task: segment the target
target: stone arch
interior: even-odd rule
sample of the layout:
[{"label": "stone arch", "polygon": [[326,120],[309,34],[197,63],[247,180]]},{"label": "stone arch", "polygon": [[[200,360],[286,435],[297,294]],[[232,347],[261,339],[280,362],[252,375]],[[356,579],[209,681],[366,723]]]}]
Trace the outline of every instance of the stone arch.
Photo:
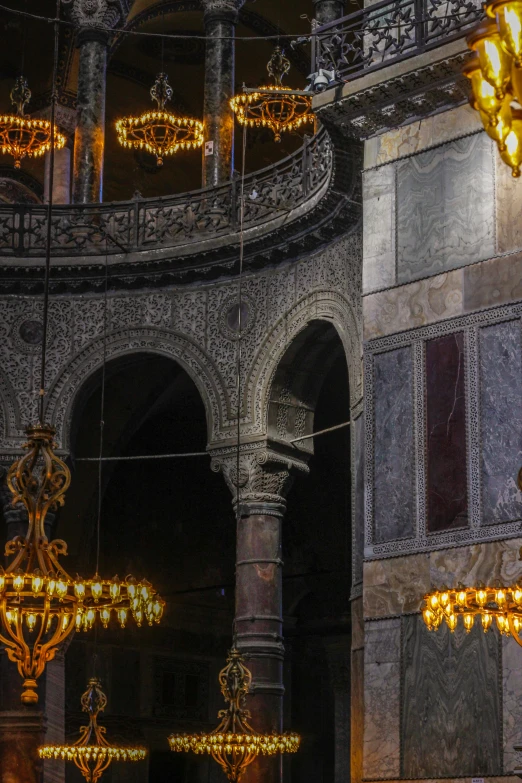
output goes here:
[{"label": "stone arch", "polygon": [[[294,340],[312,324],[328,323],[333,327],[342,344],[347,363],[350,389],[350,398],[352,406],[362,398],[361,336],[353,309],[348,299],[341,294],[328,290],[318,290],[299,300],[290,311],[279,320],[264,342],[256,358],[248,387],[248,408],[252,422],[251,433],[268,434],[271,422],[270,402],[278,370],[284,357]],[[313,416],[307,419],[304,424],[305,432],[299,434],[308,434],[313,424]],[[298,349],[304,346],[296,345]]]},{"label": "stone arch", "polygon": [[[16,435],[20,419],[18,406],[16,402],[16,396],[10,383],[4,374],[0,369],[0,436],[2,439],[0,446],[6,446],[5,440]],[[29,425],[29,422],[24,423]]]},{"label": "stone arch", "polygon": [[[208,441],[212,440],[215,432],[223,418],[223,410],[226,410],[225,397],[219,373],[214,363],[200,347],[188,338],[176,332],[152,327],[132,327],[118,330],[107,335],[106,344],[106,360],[110,361],[127,355],[141,353],[155,353],[172,359],[184,369],[195,384],[202,398],[206,410]],[[70,432],[73,407],[77,396],[82,386],[91,375],[101,368],[103,361],[104,343],[102,337],[90,343],[71,360],[55,380],[49,392],[46,416],[47,420],[55,426],[57,431],[57,439],[63,449],[68,450],[70,446]]]}]

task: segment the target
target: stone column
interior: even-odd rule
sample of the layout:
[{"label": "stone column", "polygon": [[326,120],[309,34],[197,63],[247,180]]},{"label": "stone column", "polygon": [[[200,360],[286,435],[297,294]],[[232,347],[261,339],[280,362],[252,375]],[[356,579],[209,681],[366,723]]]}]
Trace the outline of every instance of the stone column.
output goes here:
[{"label": "stone column", "polygon": [[[244,654],[253,678],[251,691],[247,699],[247,707],[251,712],[253,728],[264,733],[283,731],[283,674],[284,646],[283,642],[281,528],[286,505],[286,496],[292,484],[293,470],[309,470],[305,464],[269,449],[242,455],[238,482],[236,457],[231,453],[228,459],[214,459],[212,465],[214,470],[222,470],[234,497],[234,504],[237,509],[237,486],[239,482],[239,515],[237,528],[235,626],[237,646]],[[278,756],[270,758],[261,757],[249,767],[244,777],[245,783],[279,783],[282,779],[282,759]]]},{"label": "stone column", "polygon": [[107,49],[109,37],[107,32],[85,27],[77,33],[77,45],[79,49],[79,62],[77,104],[77,125],[75,134],[74,151],[73,203],[101,202],[103,198],[103,174],[105,131],[105,116]]},{"label": "stone column", "polygon": [[105,111],[107,52],[111,29],[125,20],[129,5],[129,0],[91,0],[87,3],[82,0],[62,0],[63,4],[69,8],[72,21],[78,28],[76,43],[79,50],[79,63],[77,97],[77,123],[74,146],[73,189],[73,203],[102,202],[105,129]]},{"label": "stone column", "polygon": [[234,114],[230,107],[230,99],[234,96],[235,78],[235,44],[234,39],[239,7],[243,4],[244,0],[202,0],[206,39],[204,102],[203,110],[204,132],[202,171],[202,187],[212,187],[231,180],[234,163]]},{"label": "stone column", "polygon": [[344,0],[314,0],[314,13],[315,19],[318,25],[326,24],[344,16]]},{"label": "stone column", "polygon": [[[71,148],[67,144],[62,150],[55,150],[54,157],[53,196],[53,204],[69,204],[71,192]],[[45,159],[44,182],[44,203],[48,203],[49,196],[50,156],[46,154]]]}]

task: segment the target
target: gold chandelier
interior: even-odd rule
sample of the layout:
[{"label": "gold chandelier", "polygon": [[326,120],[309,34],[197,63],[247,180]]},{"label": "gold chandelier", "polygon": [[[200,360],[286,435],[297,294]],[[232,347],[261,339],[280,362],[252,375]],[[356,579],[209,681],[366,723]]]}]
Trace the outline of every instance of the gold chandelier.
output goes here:
[{"label": "gold chandelier", "polygon": [[468,46],[475,53],[464,67],[464,74],[470,79],[472,87],[471,105],[479,112],[485,130],[496,142],[502,159],[512,170],[513,177],[520,177],[522,161],[522,3],[518,0],[492,0],[485,7],[488,18],[471,30],[467,37]]},{"label": "gold chandelier", "polygon": [[267,66],[267,71],[273,80],[273,84],[255,89],[244,88],[244,92],[231,99],[230,105],[240,123],[252,127],[268,127],[273,130],[275,142],[281,142],[281,132],[296,130],[305,123],[314,124],[315,118],[312,109],[312,97],[308,92],[291,90],[283,87],[282,81],[290,68],[290,62],[279,45],[277,45]]},{"label": "gold chandelier", "polygon": [[120,144],[129,149],[144,149],[155,156],[158,166],[162,166],[164,156],[173,154],[180,150],[201,147],[203,142],[203,123],[193,118],[185,117],[178,117],[165,111],[165,104],[172,98],[172,89],[168,82],[168,77],[166,73],[160,73],[150,91],[151,97],[158,105],[158,110],[146,112],[138,117],[129,116],[117,120],[116,128]]},{"label": "gold chandelier", "polygon": [[[24,116],[25,105],[30,101],[31,95],[27,81],[24,77],[20,76],[16,81],[10,95],[11,101],[17,108],[17,115],[0,115],[0,148],[2,153],[10,155],[14,158],[14,169],[20,169],[22,158],[41,156],[50,150],[52,137],[51,122],[43,119],[29,119]],[[65,136],[59,133],[55,125],[54,130],[54,148],[59,149],[63,148],[66,142]]]},{"label": "gold chandelier", "polygon": [[250,714],[244,707],[245,698],[249,691],[252,679],[251,673],[244,664],[242,654],[234,647],[229,653],[226,665],[219,674],[220,689],[229,707],[218,712],[219,724],[210,734],[174,734],[169,737],[169,743],[172,751],[200,754],[209,754],[219,764],[231,783],[238,783],[249,765],[260,755],[272,756],[281,753],[296,753],[300,744],[300,737],[296,734],[259,734],[249,724]]},{"label": "gold chandelier", "polygon": [[90,678],[86,692],[81,697],[82,710],[90,715],[88,725],[81,727],[79,739],[73,745],[48,745],[38,748],[40,758],[58,760],[73,761],[81,772],[87,783],[97,783],[103,773],[113,761],[137,762],[146,759],[147,752],[145,748],[137,746],[123,746],[110,744],[105,738],[106,728],[98,724],[98,716],[105,708],[107,704],[107,699],[100,682],[97,678]]},{"label": "gold chandelier", "polygon": [[467,633],[472,630],[476,617],[480,617],[480,623],[485,633],[489,630],[495,620],[501,635],[512,636],[522,647],[522,639],[519,634],[522,630],[522,586],[518,585],[507,587],[499,583],[493,586],[479,584],[475,587],[465,587],[461,585],[455,589],[444,588],[427,594],[424,598],[425,604],[422,614],[428,630],[437,630],[444,621],[452,633],[456,629],[460,619]]},{"label": "gold chandelier", "polygon": [[37,679],[43,672],[47,662],[53,659],[59,646],[73,630],[88,631],[98,618],[105,629],[113,617],[124,627],[130,615],[139,627],[145,620],[150,626],[161,620],[165,604],[146,579],[139,582],[131,575],[121,582],[116,575],[112,580],[104,580],[97,574],[90,579],[71,578],[59,561],[60,555],[67,555],[67,544],[62,540],[47,541],[44,525],[46,514],[64,505],[64,496],[71,479],[69,468],[53,453],[55,429],[49,426],[37,424],[27,429],[28,442],[24,446],[28,452],[14,463],[8,472],[7,483],[13,495],[13,505],[22,501],[28,513],[28,529],[26,537],[17,537],[5,545],[5,556],[13,558],[6,570],[0,569],[0,641],[5,647],[9,659],[17,664],[19,672],[24,681],[21,699],[24,703],[37,703]]}]

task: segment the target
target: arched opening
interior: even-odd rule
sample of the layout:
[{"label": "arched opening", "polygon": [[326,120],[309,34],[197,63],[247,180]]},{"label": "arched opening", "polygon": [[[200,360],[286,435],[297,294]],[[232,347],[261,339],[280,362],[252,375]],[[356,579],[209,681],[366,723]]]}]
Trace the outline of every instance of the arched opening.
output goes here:
[{"label": "arched opening", "polygon": [[[287,511],[283,524],[283,603],[285,623],[284,632],[286,652],[285,677],[285,723],[303,735],[300,753],[285,762],[293,779],[303,783],[330,783],[345,779],[346,770],[350,768],[350,669],[351,631],[350,605],[351,571],[351,501],[350,428],[346,427],[295,444],[311,453],[309,475],[297,476],[288,497]],[[272,387],[269,429],[273,438],[287,441],[327,429],[350,419],[348,370],[343,345],[332,324],[325,321],[314,321],[296,337],[280,362]]]},{"label": "arched opening", "polygon": [[[183,458],[103,462],[100,540],[100,573],[105,576],[133,574],[147,577],[167,600],[167,609],[161,626],[136,628],[134,624],[97,631],[97,674],[101,677],[109,699],[104,724],[114,740],[137,740],[151,748],[147,769],[127,769],[118,764],[107,777],[109,783],[120,781],[200,783],[208,778],[209,760],[185,758],[169,752],[166,737],[173,731],[211,729],[221,702],[216,680],[230,643],[234,601],[235,522],[230,495],[221,476],[211,472],[209,456]],[[110,361],[105,371],[104,456],[134,456],[205,451],[207,436],[205,408],[195,384],[178,364],[170,359],[152,354],[137,354]],[[86,382],[76,397],[71,435],[73,482],[56,531],[70,543],[69,569],[89,576],[95,572],[98,462],[83,462],[80,458],[99,454],[101,371]],[[66,657],[66,732],[74,735],[82,721],[79,699],[93,670],[94,637],[94,633],[74,637]],[[67,782],[79,781],[76,771],[67,765]]]}]

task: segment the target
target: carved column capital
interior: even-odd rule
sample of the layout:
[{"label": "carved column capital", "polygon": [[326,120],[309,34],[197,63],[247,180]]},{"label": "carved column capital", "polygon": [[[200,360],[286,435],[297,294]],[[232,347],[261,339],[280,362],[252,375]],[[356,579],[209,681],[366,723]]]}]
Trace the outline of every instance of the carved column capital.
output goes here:
[{"label": "carved column capital", "polygon": [[[237,473],[237,447],[216,449],[212,454],[211,468],[214,472],[222,472],[233,497],[234,506],[238,503],[237,490],[239,485],[239,503],[242,516],[254,514],[268,514],[283,517],[286,507],[286,497],[292,485],[296,472],[310,472],[307,463],[295,456],[279,451],[265,443],[245,446],[240,452],[239,467],[239,481]],[[265,507],[268,503],[270,510]]]},{"label": "carved column capital", "polygon": [[218,19],[228,21],[236,24],[238,20],[238,12],[246,0],[201,0],[204,13],[204,18],[205,22],[213,21]]},{"label": "carved column capital", "polygon": [[84,30],[93,30],[93,28],[106,28],[110,30],[125,20],[128,12],[128,0],[62,0],[63,6],[69,10],[70,17],[75,24],[80,26]]}]

